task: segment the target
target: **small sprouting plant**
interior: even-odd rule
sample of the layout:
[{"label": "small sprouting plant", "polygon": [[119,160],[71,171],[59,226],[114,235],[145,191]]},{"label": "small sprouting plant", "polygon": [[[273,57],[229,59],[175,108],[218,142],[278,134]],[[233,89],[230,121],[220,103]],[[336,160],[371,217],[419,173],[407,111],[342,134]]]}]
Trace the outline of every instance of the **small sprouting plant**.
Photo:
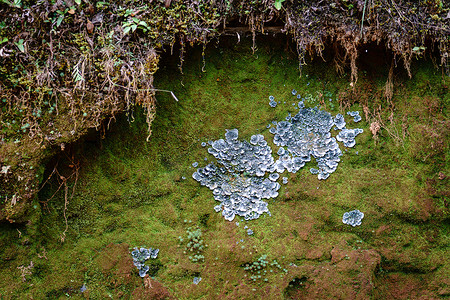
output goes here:
[{"label": "small sprouting plant", "polygon": [[282,7],[282,3],[286,0],[275,0],[274,3],[274,5],[275,9],[280,10]]},{"label": "small sprouting plant", "polygon": [[25,44],[23,39],[19,39],[19,41],[14,43],[23,54],[25,51]]},{"label": "small sprouting plant", "polygon": [[[284,271],[282,272],[287,272],[287,269],[283,269],[276,259],[274,259],[270,264],[267,259],[267,255],[262,255],[255,261],[251,263],[248,263],[244,265],[244,270],[249,272],[252,274],[248,277],[253,281],[256,281],[263,278],[264,275],[267,275],[268,272],[272,273],[274,269],[275,268],[279,268],[277,269]],[[263,279],[266,283],[269,280],[266,278]]]},{"label": "small sprouting plant", "polygon": [[144,33],[151,29],[148,24],[144,21],[140,20],[136,17],[131,17],[130,19],[122,24],[123,31],[125,35],[129,33],[131,29],[131,33],[132,32],[136,31],[137,28],[142,29]]},{"label": "small sprouting plant", "polygon": [[426,47],[422,46],[415,46],[417,47],[413,47],[412,50],[413,53],[419,56],[423,55],[426,49]]},{"label": "small sprouting plant", "polygon": [[0,0],[2,2],[12,7],[17,8],[21,8],[22,6],[22,1],[20,0],[14,0],[10,1],[6,0]]},{"label": "small sprouting plant", "polygon": [[[204,261],[203,251],[207,246],[202,238],[202,233],[200,228],[193,229],[190,227],[186,229],[187,237],[187,242],[184,251],[185,254],[192,254],[188,256],[190,260],[195,263]],[[184,240],[180,235],[179,238],[180,243],[184,243]]]}]

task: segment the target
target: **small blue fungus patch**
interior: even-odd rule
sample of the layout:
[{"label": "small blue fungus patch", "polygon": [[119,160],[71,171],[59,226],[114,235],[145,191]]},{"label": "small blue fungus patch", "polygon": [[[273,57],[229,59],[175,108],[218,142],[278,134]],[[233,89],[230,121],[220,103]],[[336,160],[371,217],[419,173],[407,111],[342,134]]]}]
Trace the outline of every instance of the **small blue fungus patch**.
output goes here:
[{"label": "small blue fungus patch", "polygon": [[314,168],[311,168],[310,171],[311,174],[316,175],[319,173],[319,170]]},{"label": "small blue fungus patch", "polygon": [[193,168],[194,167],[197,167],[198,166],[198,162],[196,162],[192,163]]},{"label": "small blue fungus patch", "polygon": [[347,114],[348,115],[352,117],[353,117],[353,121],[356,122],[362,121],[360,120],[362,119],[360,115],[359,116],[359,111],[351,111],[347,112]]},{"label": "small blue fungus patch", "polygon": [[353,227],[361,225],[363,217],[364,217],[364,213],[363,213],[358,210],[352,210],[354,211],[346,212],[344,213],[342,222],[345,224],[347,224],[353,226]]},{"label": "small blue fungus patch", "polygon": [[285,184],[289,183],[288,182],[288,178],[287,177],[283,177],[282,179],[282,183]]},{"label": "small blue fungus patch", "polygon": [[339,133],[336,137],[336,140],[340,142],[343,142],[345,147],[354,147],[356,143],[355,138],[357,135],[363,132],[363,129],[355,128],[357,129],[344,129],[341,131]]},{"label": "small blue fungus patch", "polygon": [[198,285],[199,283],[202,279],[201,277],[194,277],[193,282],[193,284]]},{"label": "small blue fungus patch", "polygon": [[344,119],[344,116],[341,114],[337,114],[334,120],[335,125],[339,130],[343,130],[341,129],[345,128],[346,123]]},{"label": "small blue fungus patch", "polygon": [[[330,113],[321,110],[317,108],[305,108],[302,100],[298,103],[299,109],[298,113],[283,121],[277,123],[275,128],[271,128],[270,133],[274,134],[274,144],[287,149],[284,153],[278,153],[280,156],[274,165],[275,169],[278,173],[282,173],[286,170],[291,173],[295,173],[303,167],[305,163],[311,161],[311,157],[315,158],[318,165],[317,171],[318,179],[326,179],[336,170],[342,154],[337,141],[342,141],[346,147],[353,147],[355,144],[355,138],[363,129],[345,129],[346,123],[342,114],[338,114],[333,118]],[[333,127],[337,129],[341,130],[336,138],[332,137],[330,132]]]},{"label": "small blue fungus patch", "polygon": [[341,152],[335,138],[331,137],[330,130],[334,123],[332,116],[328,112],[322,111],[316,108],[301,108],[297,114],[292,117],[290,121],[282,121],[277,124],[276,131],[274,138],[274,144],[283,147],[287,147],[287,152],[275,162],[275,168],[277,172],[281,173],[285,170],[291,173],[295,173],[303,167],[305,163],[311,161],[311,155],[315,158],[318,163],[320,171],[318,175],[319,179],[326,179],[331,173],[335,171],[340,160]]},{"label": "small blue fungus patch", "polygon": [[278,173],[273,173],[269,175],[269,180],[273,181],[277,181],[280,176]]},{"label": "small blue fungus patch", "polygon": [[255,233],[250,229],[248,229],[247,232],[248,235],[252,235]]},{"label": "small blue fungus patch", "polygon": [[277,102],[275,101],[270,101],[269,104],[272,108],[273,106],[273,108],[277,106]]},{"label": "small blue fungus patch", "polygon": [[277,154],[280,156],[283,156],[286,152],[286,150],[282,147],[280,147],[278,151],[277,150]]},{"label": "small blue fungus patch", "polygon": [[131,255],[133,259],[133,264],[137,267],[139,271],[139,275],[144,278],[149,269],[149,266],[145,265],[145,261],[149,259],[149,258],[156,259],[158,255],[159,251],[159,249],[155,249],[149,248],[148,249],[135,247],[133,251],[132,250]]},{"label": "small blue fungus patch", "polygon": [[184,176],[182,176],[182,180],[185,180],[187,178]]},{"label": "small blue fungus patch", "polygon": [[291,93],[293,94],[291,95],[296,95],[297,93],[297,92],[294,88]]},{"label": "small blue fungus patch", "polygon": [[301,99],[301,95],[299,94],[297,94],[297,99]]},{"label": "small blue fungus patch", "polygon": [[269,100],[272,101],[274,100],[274,96],[270,95],[272,96],[269,96]]},{"label": "small blue fungus patch", "polygon": [[211,148],[208,148],[208,152],[216,158],[217,164],[211,163],[193,173],[192,177],[202,185],[207,186],[213,193],[215,200],[221,202],[213,208],[217,212],[222,211],[223,217],[228,221],[232,221],[236,215],[243,217],[246,220],[256,219],[264,213],[269,213],[267,205],[262,199],[277,198],[280,184],[265,178],[265,173],[274,173],[272,150],[265,140],[264,136],[260,134],[254,135],[250,138],[250,142],[238,140],[238,129],[226,130],[225,138],[214,141]]},{"label": "small blue fungus patch", "polygon": [[83,284],[80,289],[80,293],[84,293],[87,289],[86,285],[84,284]]},{"label": "small blue fungus patch", "polygon": [[207,145],[207,143],[203,142],[201,144],[202,147],[206,147]]},{"label": "small blue fungus patch", "polygon": [[271,126],[271,124],[268,124],[266,127],[268,130]]}]

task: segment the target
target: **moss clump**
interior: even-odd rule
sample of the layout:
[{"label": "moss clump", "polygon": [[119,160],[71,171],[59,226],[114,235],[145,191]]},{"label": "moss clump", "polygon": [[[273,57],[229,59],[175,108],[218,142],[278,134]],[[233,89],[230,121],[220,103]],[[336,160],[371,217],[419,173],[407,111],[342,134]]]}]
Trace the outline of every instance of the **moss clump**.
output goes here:
[{"label": "moss clump", "polygon": [[[200,228],[195,228],[189,227],[186,229],[187,239],[186,237],[187,242],[183,253],[188,255],[189,260],[195,263],[204,262],[205,258],[203,254],[204,250],[208,245],[206,245],[202,237],[202,232]],[[179,239],[180,243],[184,243],[184,239],[180,235]]]}]

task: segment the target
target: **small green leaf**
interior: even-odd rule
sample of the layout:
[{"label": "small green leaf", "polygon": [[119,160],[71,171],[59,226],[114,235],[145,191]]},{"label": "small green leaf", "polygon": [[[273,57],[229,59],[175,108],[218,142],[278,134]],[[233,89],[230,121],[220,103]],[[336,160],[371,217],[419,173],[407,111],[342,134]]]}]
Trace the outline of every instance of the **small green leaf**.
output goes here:
[{"label": "small green leaf", "polygon": [[21,39],[16,43],[15,44],[22,53],[24,53],[25,52],[24,41],[25,40]]},{"label": "small green leaf", "polygon": [[58,28],[61,24],[64,18],[64,15],[60,15],[58,18],[56,24]]},{"label": "small green leaf", "polygon": [[130,31],[131,27],[127,26],[123,28],[123,31],[125,35]]},{"label": "small green leaf", "polygon": [[137,29],[137,25],[135,24],[134,23],[131,27],[133,32]]},{"label": "small green leaf", "polygon": [[1,39],[0,40],[0,44],[2,44],[8,41],[8,39],[9,38],[5,37]]},{"label": "small green leaf", "polygon": [[282,3],[286,0],[275,0],[274,5],[274,7],[278,10],[280,10],[282,7]]},{"label": "small green leaf", "polygon": [[81,0],[74,0],[77,5],[80,5],[81,4]]}]

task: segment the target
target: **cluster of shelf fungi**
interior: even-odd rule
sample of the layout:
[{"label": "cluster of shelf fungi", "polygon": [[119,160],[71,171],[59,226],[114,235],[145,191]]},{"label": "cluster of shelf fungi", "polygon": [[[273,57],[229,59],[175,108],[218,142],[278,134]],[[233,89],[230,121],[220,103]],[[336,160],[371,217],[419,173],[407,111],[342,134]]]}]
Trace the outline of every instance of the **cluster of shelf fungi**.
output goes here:
[{"label": "cluster of shelf fungi", "polygon": [[[314,158],[317,164],[317,168],[311,168],[310,172],[318,176],[318,180],[325,180],[336,170],[343,154],[337,142],[342,142],[345,147],[354,147],[356,143],[355,139],[358,134],[363,133],[362,129],[347,129],[343,114],[337,114],[334,118],[330,113],[320,109],[305,107],[301,97],[293,90],[292,94],[299,100],[297,104],[298,112],[294,115],[289,114],[283,121],[274,121],[266,127],[273,136],[273,142],[278,148],[275,158],[270,147],[262,134],[258,134],[251,136],[250,140],[240,140],[238,129],[226,130],[225,138],[201,144],[205,147],[209,144],[208,153],[215,157],[216,162],[197,169],[191,176],[202,185],[207,187],[213,192],[214,198],[220,203],[214,207],[216,212],[222,212],[223,217],[228,221],[232,221],[237,216],[250,220],[258,218],[265,213],[270,214],[266,200],[277,197],[281,186],[278,182],[281,173],[296,173]],[[360,225],[363,214],[354,211],[345,214],[342,222],[353,226]],[[356,122],[362,120],[358,111],[346,113]],[[270,107],[277,107],[274,97],[270,95],[269,102]],[[334,138],[331,133],[332,129],[339,132]],[[282,183],[287,184],[287,177],[282,177]],[[194,163],[195,168],[199,163]]]}]

